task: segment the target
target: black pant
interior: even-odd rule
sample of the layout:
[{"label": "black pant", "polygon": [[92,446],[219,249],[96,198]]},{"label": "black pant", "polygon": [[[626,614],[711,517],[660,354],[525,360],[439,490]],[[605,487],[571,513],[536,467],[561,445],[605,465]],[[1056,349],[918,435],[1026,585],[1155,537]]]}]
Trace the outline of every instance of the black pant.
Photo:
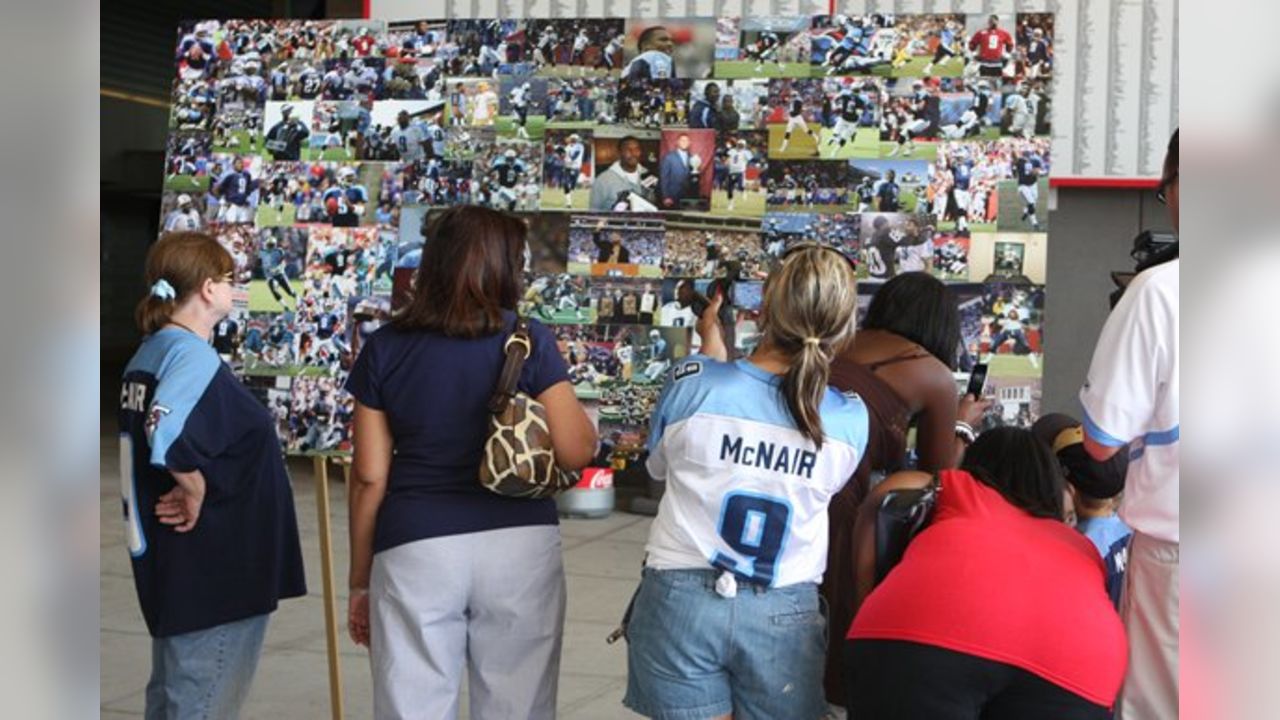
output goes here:
[{"label": "black pant", "polygon": [[1112,715],[1107,709],[1020,668],[930,645],[888,640],[846,641],[846,687],[850,720],[1109,720]]}]

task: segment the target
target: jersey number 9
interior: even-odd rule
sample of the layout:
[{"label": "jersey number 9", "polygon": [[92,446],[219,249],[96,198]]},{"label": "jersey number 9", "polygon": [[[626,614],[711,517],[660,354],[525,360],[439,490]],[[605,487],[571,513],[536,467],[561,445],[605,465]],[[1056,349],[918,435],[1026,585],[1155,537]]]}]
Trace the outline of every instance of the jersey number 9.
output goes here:
[{"label": "jersey number 9", "polygon": [[718,553],[710,560],[713,566],[765,585],[773,585],[777,561],[785,545],[791,512],[790,505],[784,500],[768,496],[737,492],[727,494],[723,502],[718,532],[721,538],[736,552],[749,560],[741,562],[723,553]]}]

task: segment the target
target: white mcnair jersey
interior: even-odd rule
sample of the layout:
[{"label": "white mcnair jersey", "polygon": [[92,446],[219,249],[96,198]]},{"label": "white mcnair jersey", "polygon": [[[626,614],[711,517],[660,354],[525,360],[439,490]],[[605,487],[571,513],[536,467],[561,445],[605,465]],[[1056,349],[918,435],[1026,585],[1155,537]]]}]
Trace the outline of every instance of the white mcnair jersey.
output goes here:
[{"label": "white mcnair jersey", "polygon": [[861,399],[829,389],[820,409],[826,439],[820,451],[797,430],[779,393],[780,378],[744,360],[724,364],[696,354],[674,367],[652,419],[647,467],[652,477],[668,484],[646,546],[647,566],[657,569],[717,568],[733,572],[737,577],[775,587],[822,580],[828,551],[828,503],[850,478],[864,452],[868,433],[868,413]]}]

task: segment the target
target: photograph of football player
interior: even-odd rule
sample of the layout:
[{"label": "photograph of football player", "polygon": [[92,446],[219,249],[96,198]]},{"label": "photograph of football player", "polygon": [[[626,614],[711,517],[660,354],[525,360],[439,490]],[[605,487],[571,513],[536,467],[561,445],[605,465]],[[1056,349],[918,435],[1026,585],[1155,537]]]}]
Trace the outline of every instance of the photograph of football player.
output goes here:
[{"label": "photograph of football player", "polygon": [[862,215],[856,212],[826,213],[768,213],[762,224],[762,240],[769,267],[776,267],[787,250],[799,243],[816,242],[834,248],[855,262],[859,255]]},{"label": "photograph of football player", "polygon": [[541,194],[541,207],[545,210],[588,210],[589,188],[594,169],[593,154],[593,131],[547,130],[544,136],[543,151],[543,184]]},{"label": "photograph of football player", "polygon": [[268,102],[264,111],[264,124],[267,129],[263,146],[268,161],[300,161],[303,145],[310,135],[307,121],[301,119],[314,108],[311,103],[299,104]]},{"label": "photograph of football player", "polygon": [[619,82],[615,108],[617,123],[657,130],[665,126],[684,126],[688,124],[689,92],[691,81],[684,79],[653,80],[649,79],[624,79]]},{"label": "photograph of football player", "polygon": [[[755,16],[741,18],[736,45],[720,44],[716,54],[714,73],[715,78],[774,78],[779,77],[804,78],[810,75],[809,59],[810,53],[809,18],[802,16]],[[734,52],[726,52],[730,46]]]},{"label": "photograph of football player", "polygon": [[662,275],[665,223],[663,216],[655,214],[571,215],[569,221],[568,270],[571,274],[622,277],[658,277]]},{"label": "photograph of football player", "polygon": [[252,263],[252,278],[249,282],[249,310],[256,312],[279,312],[296,310],[302,289],[302,273],[309,233],[306,228],[280,227],[276,228],[263,228],[257,231],[256,251]]},{"label": "photograph of football player", "polygon": [[716,144],[716,131],[708,129],[698,130],[663,130],[660,144],[659,195],[662,210],[709,210],[711,192],[713,184],[713,160]]},{"label": "photograph of football player", "polygon": [[836,159],[881,157],[880,126],[881,110],[886,96],[881,81],[868,78],[832,77],[822,81],[823,100],[821,115],[823,141],[819,148],[821,157]]},{"label": "photograph of football player", "polygon": [[1046,280],[1047,234],[1043,233],[977,233],[972,236],[970,254],[970,275],[972,279],[987,282],[1005,281],[1017,283],[1043,284]]},{"label": "photograph of football player", "polygon": [[371,335],[390,320],[392,311],[390,297],[383,295],[379,296],[352,297],[348,299],[348,315],[346,325],[346,334],[343,339],[346,347],[341,366],[343,372],[349,372],[354,361]]},{"label": "photograph of football player", "polygon": [[197,192],[206,190],[210,183],[210,156],[212,148],[209,134],[201,132],[178,132],[170,135],[167,144],[164,189],[176,191]]},{"label": "photograph of football player", "polygon": [[263,150],[263,107],[255,106],[250,108],[220,111],[210,120],[209,127],[212,134],[212,152],[216,154],[228,154],[261,155]]},{"label": "photograph of football player", "polygon": [[618,80],[613,77],[589,77],[585,78],[551,78],[546,81],[546,91],[541,110],[548,128],[590,130],[598,124],[615,124],[619,122],[616,109],[618,100]]},{"label": "photograph of football player", "polygon": [[1053,13],[1019,13],[1016,17],[1017,36],[1015,40],[1016,48],[1017,75],[1026,80],[1037,80],[1051,78],[1054,52],[1054,21],[1055,17]]},{"label": "photograph of football player", "polygon": [[542,140],[547,117],[540,112],[546,108],[548,83],[546,79],[534,77],[502,77],[500,81],[500,96],[499,114],[495,126],[499,137],[523,140]]},{"label": "photograph of football player", "polygon": [[528,44],[527,21],[510,19],[458,19],[447,21],[446,37],[435,56],[444,62],[444,75],[451,77],[483,77],[496,78],[502,75],[527,75],[532,73],[535,67]]},{"label": "photograph of football player", "polygon": [[765,213],[766,197],[762,180],[768,169],[767,133],[759,131],[733,131],[721,133],[713,162],[713,188],[711,198],[711,214],[751,217],[760,217]]},{"label": "photograph of football player", "polygon": [[387,101],[374,103],[368,125],[358,132],[355,142],[356,159],[384,161],[422,162],[429,157],[442,157],[445,152],[445,132],[442,124],[443,102],[423,100]]},{"label": "photograph of football player", "polygon": [[968,16],[966,26],[969,39],[966,45],[970,63],[976,65],[978,76],[990,78],[1012,77],[1014,70],[1012,62],[1014,53],[1014,38],[1006,28],[1014,27],[1014,15],[991,14],[985,17],[976,14]]},{"label": "photograph of football player", "polygon": [[1047,96],[1038,83],[1025,81],[1018,84],[1004,97],[1003,108],[1005,119],[1003,126],[1004,134],[1025,138],[1030,138],[1035,135],[1047,135],[1050,130],[1047,120],[1048,102]]},{"label": "photograph of football player", "polygon": [[313,108],[311,118],[311,135],[308,143],[309,147],[303,151],[303,159],[312,160],[341,161],[354,160],[357,156],[361,143],[361,138],[368,134],[373,124],[373,111],[375,103],[361,98],[341,101],[317,101]]},{"label": "photograph of football player", "polygon": [[[661,386],[648,381],[646,372],[633,372],[631,381],[626,384],[615,385],[604,390],[599,401],[599,422],[638,428],[646,426],[657,404]],[[665,356],[667,344],[661,337],[661,332],[656,328],[649,331],[655,334],[656,342],[648,346],[647,352],[632,344],[626,346],[633,365],[649,368],[670,367],[671,361],[669,357],[659,361],[639,357],[643,354],[650,355],[660,347]],[[627,340],[634,343],[635,333],[628,333]]]},{"label": "photograph of football player", "polygon": [[416,21],[389,22],[383,42],[385,46],[384,54],[389,58],[410,59],[435,58],[447,40],[447,22],[442,20],[414,20]]},{"label": "photograph of football player", "polygon": [[603,127],[594,133],[592,157],[595,164],[588,205],[590,210],[602,212],[654,212],[658,210],[658,159],[659,133],[651,131],[637,131],[622,136],[606,135]]},{"label": "photograph of football player", "polygon": [[417,204],[436,206],[459,204],[473,204],[478,201],[479,194],[476,190],[471,160],[442,160],[431,156],[425,162],[411,163],[400,163],[389,165],[383,170],[381,180],[381,197],[390,199],[393,206],[404,207]]},{"label": "photograph of football player", "polygon": [[890,80],[889,94],[881,125],[881,136],[884,157],[897,157],[930,160],[937,156],[934,144],[938,136],[940,121],[940,101],[937,81],[933,79],[917,80]]},{"label": "photograph of football player", "polygon": [[472,164],[476,204],[510,212],[530,212],[538,210],[541,186],[540,177],[542,158],[540,144],[511,141],[500,141],[478,152]]},{"label": "photograph of football player", "polygon": [[535,318],[547,324],[587,324],[596,322],[596,311],[588,292],[588,282],[586,278],[565,273],[533,275],[526,284],[520,304],[521,315]]},{"label": "photograph of football player", "polygon": [[942,82],[938,95],[939,103],[939,139],[944,140],[995,139],[1000,136],[1004,98],[998,93],[993,91],[992,81],[984,78],[966,80],[962,77]]},{"label": "photograph of football player", "polygon": [[989,371],[991,376],[1040,376],[1042,367],[1041,356],[1043,350],[1044,286],[1004,282],[985,283],[982,301],[982,314],[983,328],[980,348],[984,354],[989,356]]},{"label": "photograph of football player", "polygon": [[170,128],[180,130],[210,130],[216,107],[216,98],[212,79],[202,76],[187,80],[179,79],[174,81],[171,97]]},{"label": "photograph of football player", "polygon": [[206,194],[167,191],[162,195],[161,210],[161,232],[180,232],[201,230],[205,226],[206,208],[205,202]]},{"label": "photograph of football player", "polygon": [[531,42],[536,75],[548,76],[585,75],[589,73],[603,73],[616,72],[623,60],[623,47],[625,43],[625,20],[618,18],[592,18],[588,19],[529,19],[526,33]]},{"label": "photograph of football player", "polygon": [[[273,418],[282,447],[287,446],[289,437],[289,417],[290,413],[292,378],[285,376],[247,376],[242,379],[246,387],[263,405]],[[235,354],[228,362],[238,371],[242,370],[243,364],[241,346],[238,341]],[[240,327],[240,338],[242,339],[249,319],[246,315],[243,322],[238,320]]]},{"label": "photograph of football player", "polygon": [[755,109],[763,103],[768,104],[769,80],[751,78],[730,80],[694,80],[691,86],[688,119],[689,128],[713,128],[722,133],[744,130],[763,130],[766,126],[764,115]]},{"label": "photograph of football player", "polygon": [[767,270],[766,254],[761,238],[759,221],[750,219],[714,218],[692,214],[675,214],[667,217],[666,250],[662,262],[663,276],[689,278],[708,278],[725,277],[728,272],[734,279],[759,278],[764,276]]},{"label": "photograph of football player", "polygon": [[291,312],[250,312],[241,330],[241,337],[238,347],[238,358],[246,375],[282,375],[291,373],[297,364],[297,336],[294,330],[295,315]]},{"label": "photograph of football player", "polygon": [[934,236],[933,245],[934,258],[932,267],[934,276],[944,281],[968,281],[970,277],[969,267],[970,247],[970,236],[952,233],[939,233]]},{"label": "photograph of football player", "polygon": [[[911,237],[908,220],[912,217],[901,213],[875,213],[862,213],[861,220],[861,242],[862,262],[859,267],[859,275],[874,281],[886,281],[906,270],[900,269],[899,258],[899,249],[909,245],[919,247],[918,227],[916,237]],[[926,244],[927,250],[931,255],[932,247],[931,240]]]},{"label": "photograph of football player", "polygon": [[[612,339],[612,331],[609,327],[598,325],[559,324],[552,327],[559,348],[568,368],[568,376],[577,397],[584,400],[598,399],[604,387],[619,383],[622,365],[615,353],[615,344]],[[600,295],[597,314],[613,315],[613,295]]]},{"label": "photograph of football player", "polygon": [[354,398],[342,388],[343,377],[298,377],[293,379],[289,420],[290,438],[286,448],[288,452],[306,455],[323,455],[351,452],[351,427],[354,414]]},{"label": "photograph of football player", "polygon": [[261,157],[214,155],[212,161],[216,168],[221,168],[222,172],[214,178],[210,187],[210,202],[217,201],[216,218],[217,222],[231,224],[252,223],[259,198],[259,185],[262,173],[262,161]]},{"label": "photograph of football player", "polygon": [[940,143],[927,194],[934,225],[943,232],[996,232],[996,216],[1004,203],[1002,196],[1009,195],[1016,196],[1016,191],[1004,181],[1012,168],[1009,146],[1012,141],[948,142]]},{"label": "photograph of football player", "polygon": [[496,124],[499,110],[498,81],[492,79],[470,80],[457,80],[449,79],[447,86],[448,117],[450,124],[472,127],[492,127]]},{"label": "photograph of football player", "polygon": [[1034,138],[1027,140],[1002,140],[997,145],[998,151],[1002,154],[1008,167],[1006,179],[1001,182],[1000,187],[997,229],[1002,232],[1039,232],[1047,229],[1047,214],[1048,176],[1050,169],[1050,138]]},{"label": "photograph of football player", "polygon": [[864,196],[863,183],[868,177],[871,181],[871,210],[878,212],[900,212],[911,213],[923,211],[927,206],[926,189],[929,178],[929,163],[917,160],[853,160],[849,161],[858,196],[858,210],[862,209],[862,200]]},{"label": "photograph of football player", "polygon": [[365,100],[370,102],[384,98],[384,79],[387,75],[386,71],[386,60],[382,58],[356,58],[349,60],[334,59],[323,61],[324,73],[321,78],[321,99],[334,101],[351,100]]},{"label": "photograph of football player", "polygon": [[178,34],[179,39],[175,52],[178,79],[182,82],[187,82],[205,79],[211,74],[216,57],[215,48],[215,34],[221,34],[221,23],[216,20],[205,20],[193,23],[183,23],[179,25]]},{"label": "photograph of football player", "polygon": [[[819,157],[821,141],[818,131],[821,127],[822,108],[827,99],[821,79],[807,80],[777,79],[769,82],[769,154],[771,158]],[[792,147],[793,136],[797,143]]]},{"label": "photograph of football player", "polygon": [[808,57],[814,75],[888,75],[900,50],[900,40],[903,36],[896,25],[898,16],[886,14],[858,15],[837,14],[833,16],[814,16],[808,32],[810,47]]},{"label": "photograph of football player", "polygon": [[852,191],[856,185],[854,169],[849,161],[803,160],[783,160],[769,162],[765,182],[768,211],[827,212],[839,212],[855,210],[857,206],[857,197]]}]

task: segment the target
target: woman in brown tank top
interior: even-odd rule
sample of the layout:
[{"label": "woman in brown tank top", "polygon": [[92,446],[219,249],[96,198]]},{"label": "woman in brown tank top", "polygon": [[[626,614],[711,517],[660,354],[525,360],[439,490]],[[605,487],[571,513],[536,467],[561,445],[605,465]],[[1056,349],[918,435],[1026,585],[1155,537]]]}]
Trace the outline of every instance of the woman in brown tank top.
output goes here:
[{"label": "woman in brown tank top", "polygon": [[831,384],[843,391],[856,391],[869,409],[870,431],[866,452],[853,478],[829,506],[830,549],[822,590],[829,607],[829,637],[825,684],[829,703],[845,706],[842,641],[856,611],[857,581],[855,577],[856,554],[875,550],[855,547],[854,521],[873,480],[906,468],[908,427],[916,425],[917,469],[928,473],[957,466],[966,445],[957,434],[957,419],[975,426],[989,403],[970,396],[959,398],[953,372],[960,343],[960,324],[956,300],[942,282],[921,271],[899,275],[879,288],[853,341],[832,363]]}]

